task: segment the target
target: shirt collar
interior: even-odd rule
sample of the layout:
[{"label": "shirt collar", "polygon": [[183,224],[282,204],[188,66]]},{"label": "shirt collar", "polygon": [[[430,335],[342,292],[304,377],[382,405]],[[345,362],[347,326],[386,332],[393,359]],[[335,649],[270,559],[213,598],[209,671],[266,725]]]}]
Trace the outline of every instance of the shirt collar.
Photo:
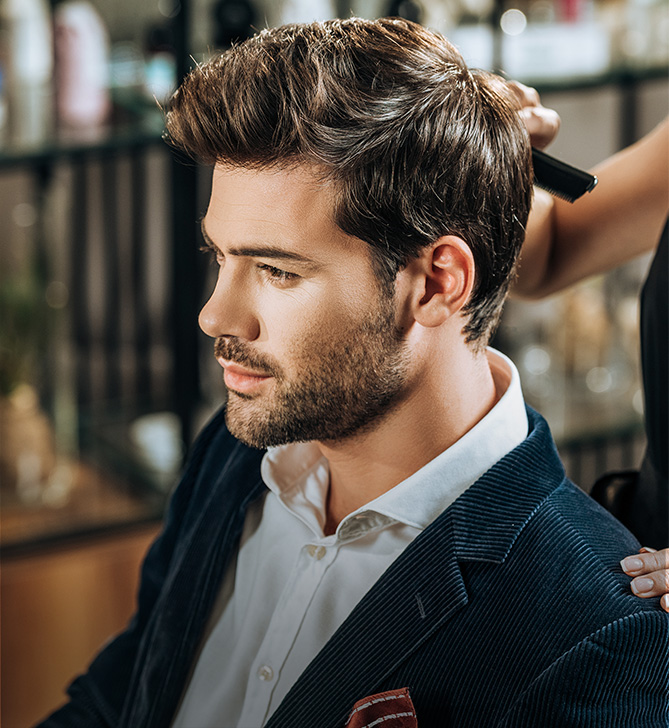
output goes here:
[{"label": "shirt collar", "polygon": [[[350,531],[350,520],[360,523],[362,514],[376,515],[370,520],[378,526],[395,521],[423,530],[446,508],[485,472],[527,437],[528,423],[518,372],[512,361],[496,350],[489,348],[487,354],[499,398],[495,405],[479,422],[451,446],[398,485],[350,514],[343,520],[338,529]],[[329,473],[327,462],[314,443],[294,443],[269,449],[262,461],[261,472],[264,482],[286,507],[312,528],[317,524],[323,530]]]}]

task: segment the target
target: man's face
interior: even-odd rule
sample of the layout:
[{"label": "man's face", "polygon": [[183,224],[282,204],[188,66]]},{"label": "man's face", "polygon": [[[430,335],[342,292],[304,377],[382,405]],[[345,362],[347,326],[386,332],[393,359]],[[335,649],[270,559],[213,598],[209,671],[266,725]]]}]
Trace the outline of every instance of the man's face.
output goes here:
[{"label": "man's face", "polygon": [[223,369],[228,395],[226,419],[229,430],[244,443],[261,448],[295,441],[338,440],[371,427],[402,398],[407,368],[404,343],[397,325],[394,298],[382,289],[373,271],[369,245],[342,232],[331,219],[332,204],[330,190],[304,167],[292,170],[250,170],[218,165],[214,171],[211,199],[203,224],[204,237],[220,265],[215,290],[199,316],[202,330],[216,339],[215,354]]}]

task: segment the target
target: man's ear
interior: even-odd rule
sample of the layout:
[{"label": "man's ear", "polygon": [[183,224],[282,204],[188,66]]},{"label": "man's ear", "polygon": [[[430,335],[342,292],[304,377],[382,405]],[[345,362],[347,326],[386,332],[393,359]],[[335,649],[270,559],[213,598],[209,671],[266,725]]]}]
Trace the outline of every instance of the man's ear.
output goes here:
[{"label": "man's ear", "polygon": [[471,249],[460,237],[448,235],[440,238],[422,251],[419,257],[408,264],[407,271],[410,275],[413,288],[412,301],[412,314],[415,321],[426,327],[439,326],[462,309],[470,298],[475,280],[475,263]]}]

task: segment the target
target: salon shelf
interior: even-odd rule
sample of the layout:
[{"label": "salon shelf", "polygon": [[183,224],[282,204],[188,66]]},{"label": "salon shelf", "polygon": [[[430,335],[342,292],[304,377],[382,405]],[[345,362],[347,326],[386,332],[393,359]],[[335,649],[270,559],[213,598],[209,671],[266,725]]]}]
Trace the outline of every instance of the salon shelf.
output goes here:
[{"label": "salon shelf", "polygon": [[[175,178],[183,174],[163,138],[164,116],[156,105],[131,96],[116,104],[109,124],[94,130],[56,130],[32,142],[0,141],[0,172],[27,192],[28,197],[15,199],[34,210],[35,225],[29,234],[39,272],[34,282],[46,294],[48,282],[56,280],[66,293],[62,307],[48,310],[48,323],[41,336],[38,366],[30,383],[39,396],[41,407],[56,431],[67,417],[66,448],[56,447],[57,462],[69,471],[70,484],[67,496],[51,503],[46,482],[33,489],[45,491],[22,495],[6,482],[3,487],[0,543],[4,556],[48,548],[60,543],[122,533],[162,519],[168,491],[177,475],[180,459],[172,473],[160,473],[145,463],[128,435],[135,420],[158,413],[187,421],[188,415],[183,403],[193,399],[194,364],[187,359],[192,346],[181,344],[192,332],[180,333],[176,319],[184,309],[195,311],[195,294],[183,286],[171,295],[176,272],[189,268],[180,257],[197,257],[197,244],[176,246],[177,230],[197,218],[195,206],[187,194],[178,194]],[[177,459],[185,449],[179,441]],[[163,258],[156,274],[156,257]]]},{"label": "salon shelf", "polygon": [[520,79],[523,83],[533,86],[541,93],[554,93],[570,91],[581,91],[592,90],[606,86],[613,86],[624,87],[641,84],[646,82],[665,79],[669,81],[669,67],[663,66],[642,67],[622,66],[610,69],[602,74],[587,76],[545,78],[534,78],[529,74]]},{"label": "salon shelf", "polygon": [[63,158],[74,158],[99,153],[103,154],[125,149],[136,148],[140,149],[152,145],[163,144],[162,137],[164,117],[160,110],[148,104],[134,102],[127,106],[115,105],[110,121],[98,127],[75,129],[57,128],[52,125],[43,135],[31,140],[20,140],[9,138],[7,129],[4,136],[0,135],[0,169],[18,166],[34,166],[46,163],[52,163]]},{"label": "salon shelf", "polygon": [[58,507],[46,506],[40,503],[25,503],[18,500],[15,494],[3,494],[0,521],[0,545],[4,559],[21,556],[55,546],[78,542],[94,537],[121,535],[145,525],[159,523],[164,513],[164,499],[157,493],[152,496],[137,492],[135,485],[96,465],[83,461],[71,460],[67,466],[71,471],[73,483],[67,502]]}]

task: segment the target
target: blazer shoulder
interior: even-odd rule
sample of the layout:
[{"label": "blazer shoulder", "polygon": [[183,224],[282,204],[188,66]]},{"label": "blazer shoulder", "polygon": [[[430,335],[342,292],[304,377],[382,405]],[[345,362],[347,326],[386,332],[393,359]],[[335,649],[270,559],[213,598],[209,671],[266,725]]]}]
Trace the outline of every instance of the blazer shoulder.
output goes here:
[{"label": "blazer shoulder", "polygon": [[660,610],[649,610],[620,618],[593,632],[562,654],[536,678],[518,698],[499,724],[498,728],[542,725],[551,728],[566,726],[642,725],[652,727],[666,726],[669,715],[668,682],[669,654],[666,649],[669,638],[669,615]]},{"label": "blazer shoulder", "polygon": [[620,560],[626,556],[636,552],[640,547],[638,540],[624,525],[580,488],[566,478],[543,504],[573,532],[575,540],[584,542],[589,550],[593,552],[607,569],[614,567],[618,570]]}]

